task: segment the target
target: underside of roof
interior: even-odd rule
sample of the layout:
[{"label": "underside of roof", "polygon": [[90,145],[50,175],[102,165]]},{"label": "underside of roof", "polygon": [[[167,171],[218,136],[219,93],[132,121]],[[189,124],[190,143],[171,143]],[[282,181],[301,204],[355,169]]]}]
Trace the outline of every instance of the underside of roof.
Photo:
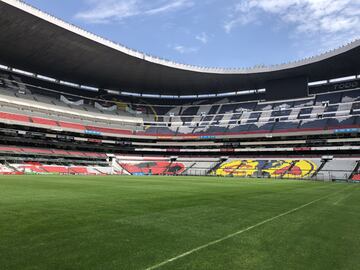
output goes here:
[{"label": "underside of roof", "polygon": [[360,74],[360,44],[359,40],[338,49],[319,56],[292,63],[270,67],[263,67],[251,69],[221,69],[205,68],[183,65],[155,58],[129,49],[96,36],[50,16],[19,1],[13,0],[0,0],[0,64],[5,65],[62,80],[104,89],[118,90],[149,94],[176,95],[198,95],[264,88],[269,81],[300,77],[305,77],[310,81],[315,81],[351,75]]}]

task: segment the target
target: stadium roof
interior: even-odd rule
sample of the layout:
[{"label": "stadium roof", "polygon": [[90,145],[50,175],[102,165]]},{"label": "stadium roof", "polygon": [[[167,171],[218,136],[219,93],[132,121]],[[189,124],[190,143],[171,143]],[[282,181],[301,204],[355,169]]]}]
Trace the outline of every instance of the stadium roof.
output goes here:
[{"label": "stadium roof", "polygon": [[310,81],[316,81],[351,75],[360,74],[360,39],[345,46],[318,56],[291,63],[265,67],[230,69],[200,67],[181,64],[161,59],[141,53],[104,39],[58,19],[17,0],[0,0],[0,64],[9,66],[58,79],[99,88],[150,94],[177,95],[196,95],[265,88],[266,81],[292,77],[308,77]]}]

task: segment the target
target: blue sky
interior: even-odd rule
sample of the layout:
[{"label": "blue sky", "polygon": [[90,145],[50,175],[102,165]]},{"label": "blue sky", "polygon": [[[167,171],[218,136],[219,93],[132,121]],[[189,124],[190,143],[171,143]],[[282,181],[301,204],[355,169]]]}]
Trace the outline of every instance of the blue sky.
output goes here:
[{"label": "blue sky", "polygon": [[149,54],[183,63],[203,66],[218,67],[250,67],[256,65],[266,65],[277,64],[296,60],[315,55],[340,46],[355,39],[360,37],[360,0],[75,0],[25,0],[31,5],[96,34],[129,47]]}]

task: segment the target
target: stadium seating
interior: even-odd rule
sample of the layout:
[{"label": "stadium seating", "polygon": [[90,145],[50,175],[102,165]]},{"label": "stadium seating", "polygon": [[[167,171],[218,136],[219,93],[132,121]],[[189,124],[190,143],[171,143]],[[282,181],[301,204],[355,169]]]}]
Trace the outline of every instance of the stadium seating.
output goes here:
[{"label": "stadium seating", "polygon": [[[118,156],[117,161],[119,165],[127,174],[138,175],[209,175],[228,177],[254,177],[273,178],[296,179],[317,179],[324,180],[349,179],[353,172],[357,161],[354,159],[335,159],[331,161],[325,162],[319,158],[299,159],[281,159],[277,158],[267,159],[240,159],[232,158],[222,161],[218,158],[190,157],[182,157],[175,160],[177,161],[171,161],[170,157],[134,157]],[[358,178],[358,175],[351,178],[354,179]]]},{"label": "stadium seating", "polygon": [[88,168],[84,167],[69,167],[70,174],[82,174],[86,175],[90,174],[90,171],[89,173]]},{"label": "stadium seating", "polygon": [[73,123],[71,123],[59,121],[58,124],[60,127],[72,129],[79,130],[86,130],[86,127],[84,125]]},{"label": "stadium seating", "polygon": [[311,178],[312,176],[317,170],[321,163],[321,160],[292,160],[289,159],[285,160],[273,159],[255,160],[246,160],[230,159],[222,164],[214,173],[218,176],[231,176],[254,177],[284,178]]},{"label": "stadium seating", "polygon": [[[4,86],[0,88],[0,96],[13,96],[7,103],[2,102],[2,111],[0,115],[0,120],[22,122],[76,130],[80,132],[89,131],[109,134],[128,135],[170,136],[195,135],[199,136],[208,135],[225,135],[229,133],[252,133],[291,132],[297,130],[319,130],[349,128],[356,128],[360,126],[356,116],[360,114],[360,107],[357,102],[360,98],[360,90],[355,90],[343,92],[318,94],[312,98],[302,99],[291,101],[270,103],[242,101],[240,97],[235,97],[212,99],[182,101],[178,101],[178,105],[135,104],[121,101],[94,99],[95,96],[84,97],[72,94],[68,86],[61,86],[65,92],[69,90],[69,94],[55,90],[45,90],[41,87],[42,82],[33,78],[29,79],[24,76],[14,76],[8,73],[1,76],[7,78]],[[17,109],[15,102],[21,100],[29,105],[30,110]],[[14,82],[27,94],[17,94]],[[92,114],[87,117],[80,116],[81,111]],[[104,119],[104,114],[114,118],[114,120]],[[46,107],[46,111],[38,109],[41,104]],[[53,84],[54,89],[59,89],[59,85]],[[151,125],[143,123],[151,121]]]},{"label": "stadium seating", "polygon": [[122,174],[111,167],[89,166],[73,166],[51,165],[47,165],[41,164],[37,162],[28,163],[28,162],[24,164],[11,164],[12,169],[6,166],[0,165],[0,174],[60,174],[64,174],[87,175],[103,175],[118,174]]},{"label": "stadium seating", "polygon": [[45,118],[31,117],[31,121],[34,123],[43,125],[52,126],[58,126],[58,125],[57,121],[46,119]]},{"label": "stadium seating", "polygon": [[30,117],[24,115],[20,115],[8,113],[0,112],[0,118],[3,119],[8,120],[21,122],[25,122],[29,123],[30,121]]},{"label": "stadium seating", "polygon": [[[153,146],[158,141],[204,139],[241,138],[254,137],[271,138],[274,134],[278,136],[298,136],[298,134],[320,134],[324,131],[333,134],[342,129],[360,129],[360,90],[330,92],[322,91],[305,98],[282,101],[267,102],[263,100],[253,100],[237,96],[196,99],[176,99],[169,101],[158,99],[139,99],[100,94],[95,92],[84,93],[83,91],[55,83],[47,82],[45,88],[41,80],[20,75],[15,77],[9,70],[0,73],[3,82],[0,86],[0,123],[14,128],[21,127],[50,132],[55,142],[49,148],[25,145],[21,146],[0,145],[0,152],[4,157],[29,158],[20,164],[2,164],[0,170],[2,174],[33,173],[82,174],[184,175],[245,176],[250,177],[326,179],[349,179],[358,180],[359,176],[356,157],[335,156],[332,160],[325,162],[318,155],[294,157],[288,155],[286,151],[298,152],[296,146],[280,148],[275,145],[258,148],[235,148],[239,145],[227,149],[225,143],[220,144],[223,148],[207,146],[196,150],[203,153],[202,157],[180,156],[173,158],[169,157],[169,152],[190,153],[197,145],[185,148],[178,144],[172,149],[168,144],[166,148],[159,147],[156,151],[166,153],[167,156],[146,157],[142,153],[149,153],[156,148],[145,148],[142,144],[144,140],[154,140],[147,144]],[[83,165],[78,163],[65,165],[52,159],[69,158],[88,161],[92,159],[107,160],[108,156],[100,147],[95,150],[84,144],[91,142],[101,144],[105,141],[111,141],[113,155],[118,155],[124,148],[115,146],[124,140],[136,138],[139,146],[136,150],[142,154],[129,157],[118,157],[114,163],[108,166]],[[247,158],[230,156],[225,161],[216,156],[206,156],[207,152],[233,154],[259,151],[276,150],[283,151],[277,156],[251,157]],[[76,143],[56,139],[61,132],[78,137]],[[311,151],[312,142],[303,136],[304,143],[300,147],[302,151]],[[85,151],[76,148],[81,141],[89,150]],[[25,163],[33,157],[37,157],[32,163]]]},{"label": "stadium seating", "polygon": [[22,173],[17,171],[14,169],[8,166],[1,164],[0,165],[0,175],[21,175]]},{"label": "stadium seating", "polygon": [[21,155],[28,154],[44,155],[59,156],[79,157],[100,158],[106,158],[107,156],[106,154],[102,153],[85,152],[73,151],[69,151],[54,149],[33,148],[25,147],[16,147],[0,146],[0,153],[12,153],[16,154],[16,153]]},{"label": "stadium seating", "polygon": [[354,170],[356,165],[356,161],[354,160],[339,160],[337,159],[327,163],[324,166],[321,173],[323,173],[325,178],[332,179],[348,179],[351,175],[351,174]]},{"label": "stadium seating", "polygon": [[184,164],[178,162],[164,161],[159,161],[153,160],[155,161],[140,161],[142,162],[127,161],[126,163],[122,162],[118,164],[127,172],[132,175],[181,175],[185,168]]},{"label": "stadium seating", "polygon": [[229,158],[223,159],[211,157],[180,157],[175,160],[168,156],[157,157],[123,156],[117,156],[113,163],[105,166],[98,166],[88,165],[84,166],[74,165],[59,165],[55,164],[51,165],[36,161],[29,161],[19,164],[0,164],[0,174],[72,174],[95,175],[123,174],[132,175],[192,175],[196,176],[205,175],[209,175],[227,177],[254,177],[288,179],[349,180],[360,181],[360,173],[357,171],[359,166],[356,158],[352,159],[348,158],[338,158],[328,161],[324,161],[319,158],[308,158],[304,159],[286,158],[264,158],[260,159],[254,158]]}]

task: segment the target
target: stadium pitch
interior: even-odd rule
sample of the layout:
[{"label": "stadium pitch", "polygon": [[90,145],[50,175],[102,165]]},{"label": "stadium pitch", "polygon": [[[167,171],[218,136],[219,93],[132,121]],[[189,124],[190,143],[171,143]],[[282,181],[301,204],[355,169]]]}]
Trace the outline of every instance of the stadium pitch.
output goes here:
[{"label": "stadium pitch", "polygon": [[217,270],[260,269],[360,269],[360,185],[299,181],[276,180],[232,179],[200,177],[93,177],[71,176],[10,176],[0,178],[0,269],[145,269],[191,269],[198,270],[213,269]]}]

